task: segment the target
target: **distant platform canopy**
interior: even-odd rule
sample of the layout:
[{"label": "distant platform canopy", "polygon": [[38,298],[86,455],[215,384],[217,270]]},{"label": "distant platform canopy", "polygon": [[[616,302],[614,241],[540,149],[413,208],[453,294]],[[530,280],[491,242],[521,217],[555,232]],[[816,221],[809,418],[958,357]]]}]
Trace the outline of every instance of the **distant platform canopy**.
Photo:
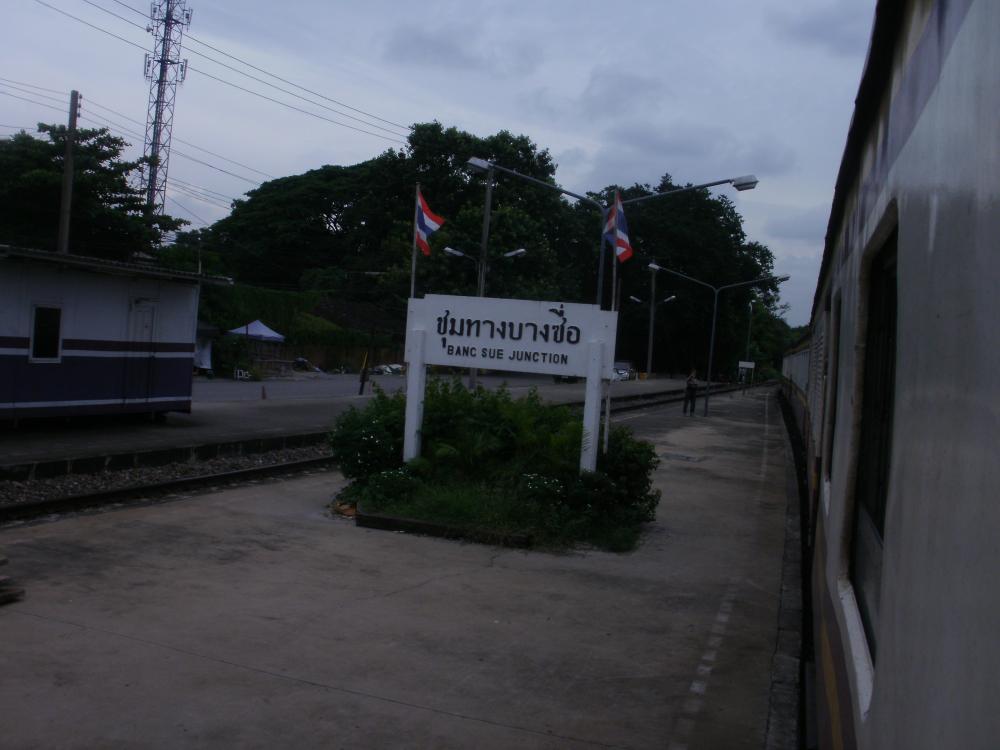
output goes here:
[{"label": "distant platform canopy", "polygon": [[229,330],[230,334],[246,336],[248,339],[280,343],[285,341],[285,337],[281,334],[273,330],[258,319],[245,325]]}]

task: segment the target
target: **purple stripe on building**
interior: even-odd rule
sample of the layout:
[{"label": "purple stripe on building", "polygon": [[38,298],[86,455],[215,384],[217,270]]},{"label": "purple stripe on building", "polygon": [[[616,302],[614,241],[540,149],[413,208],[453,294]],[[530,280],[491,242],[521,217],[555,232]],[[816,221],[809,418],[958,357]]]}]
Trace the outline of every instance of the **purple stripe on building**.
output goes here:
[{"label": "purple stripe on building", "polygon": [[52,363],[31,363],[25,355],[15,356],[0,356],[0,403],[23,404],[33,402],[126,400],[170,397],[191,398],[193,358],[75,357]]},{"label": "purple stripe on building", "polygon": [[0,336],[0,348],[27,349],[29,345],[29,339],[26,337],[18,337]]},{"label": "purple stripe on building", "polygon": [[63,351],[80,351],[145,352],[161,353],[177,352],[194,353],[194,343],[176,342],[159,342],[119,341],[95,339],[63,339],[62,344]]}]

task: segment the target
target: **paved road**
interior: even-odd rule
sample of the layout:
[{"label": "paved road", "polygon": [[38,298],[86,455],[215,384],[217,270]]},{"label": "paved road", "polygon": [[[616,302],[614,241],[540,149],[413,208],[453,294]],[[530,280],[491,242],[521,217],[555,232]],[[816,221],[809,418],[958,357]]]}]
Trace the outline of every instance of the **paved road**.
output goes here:
[{"label": "paved road", "polygon": [[[0,466],[202,445],[328,431],[339,413],[353,406],[361,406],[372,395],[370,390],[358,397],[356,376],[345,375],[329,379],[273,380],[257,383],[220,380],[196,382],[195,402],[191,414],[170,414],[162,424],[134,417],[81,419],[68,422],[53,420],[27,422],[19,428],[0,429]],[[583,402],[585,383],[555,384],[550,379],[512,378],[510,388],[514,395],[536,385],[542,397],[554,403]],[[649,393],[682,387],[682,382],[662,379],[613,383],[613,394],[620,395]],[[405,384],[403,377],[383,376],[378,379],[390,391]],[[504,379],[490,375],[485,382],[491,387],[497,387]],[[333,395],[346,389],[348,395]],[[266,389],[266,399],[262,399],[262,387]]]},{"label": "paved road", "polygon": [[638,551],[624,556],[584,550],[565,554],[518,551],[363,529],[323,510],[342,480],[335,472],[267,483],[49,523],[0,529],[0,543],[11,560],[8,572],[27,585],[27,599],[0,609],[0,698],[3,747],[372,748],[762,748],[766,726],[779,597],[787,470],[786,439],[773,393],[717,397],[712,418],[683,417],[679,406],[622,416],[665,457],[655,479],[665,498]]},{"label": "paved road", "polygon": [[[271,379],[260,382],[217,379],[195,378],[193,385],[193,400],[195,404],[238,401],[252,401],[261,399],[261,389],[265,387],[268,399],[285,400],[335,398],[358,395],[360,383],[359,374],[335,374],[311,373],[298,375],[285,379]],[[488,375],[479,379],[484,387],[495,388],[505,383],[513,392],[536,386],[546,386],[554,383],[551,377],[528,376],[513,374],[509,376]],[[392,376],[374,375],[366,384],[365,393],[371,393],[371,382],[388,392],[405,390],[405,375]]]}]

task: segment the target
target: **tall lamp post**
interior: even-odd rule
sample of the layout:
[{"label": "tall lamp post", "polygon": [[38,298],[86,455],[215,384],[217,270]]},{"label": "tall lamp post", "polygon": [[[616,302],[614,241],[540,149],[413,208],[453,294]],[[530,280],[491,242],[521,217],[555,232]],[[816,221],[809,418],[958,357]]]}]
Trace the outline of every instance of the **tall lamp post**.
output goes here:
[{"label": "tall lamp post", "polygon": [[[493,178],[495,170],[502,172],[574,198],[598,209],[601,214],[601,241],[599,257],[597,304],[601,305],[603,297],[604,263],[604,228],[607,221],[608,207],[591,198],[502,166],[483,158],[472,157],[467,160],[468,166],[476,171],[485,172],[487,176],[487,193],[482,242],[484,249],[488,240]],[[759,183],[754,175],[744,175],[665,191],[622,201],[623,206],[657,198],[703,189],[724,184],[731,184],[738,192],[753,189]],[[485,249],[480,251],[485,258]]]},{"label": "tall lamp post", "polygon": [[714,295],[713,310],[709,350],[708,371],[707,370],[703,415],[707,416],[708,412],[714,352],[715,333],[719,293],[727,289],[772,281],[783,282],[789,279],[789,275],[776,276],[772,275],[750,280],[716,287],[706,282],[699,280],[677,271],[662,267],[653,262],[648,266],[655,271],[664,271],[701,285],[713,291]]},{"label": "tall lamp post", "polygon": [[[655,309],[656,305],[668,303],[676,299],[676,295],[672,295],[658,302],[655,301],[655,270],[651,268],[652,274],[652,285],[649,306],[649,324],[647,353],[646,370],[647,378],[652,372],[652,355],[654,336],[655,314]],[[630,295],[630,299],[634,302],[641,304],[642,300],[637,297]]]},{"label": "tall lamp post", "polygon": [[[451,247],[445,247],[443,251],[446,254],[455,257],[460,257],[468,260],[475,264],[477,272],[477,296],[481,297],[485,297],[486,281],[488,266],[485,254],[482,254],[479,260],[461,251]],[[477,384],[478,368],[469,368],[469,388],[474,389]],[[527,250],[522,248],[501,254],[505,258],[513,258],[522,256],[526,254]]]},{"label": "tall lamp post", "polygon": [[[475,264],[477,271],[477,286],[478,292],[477,296],[485,296],[486,278],[489,266],[487,262],[482,259],[478,260],[462,251],[451,247],[446,247],[442,250],[447,255],[464,258]],[[527,249],[521,248],[501,254],[502,258],[511,258],[520,257],[528,253]]]}]

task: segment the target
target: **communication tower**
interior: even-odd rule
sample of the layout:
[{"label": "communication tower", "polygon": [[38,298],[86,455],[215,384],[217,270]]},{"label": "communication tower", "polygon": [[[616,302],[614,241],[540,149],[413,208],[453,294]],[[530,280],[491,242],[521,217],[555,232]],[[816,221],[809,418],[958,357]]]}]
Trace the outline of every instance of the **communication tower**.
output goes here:
[{"label": "communication tower", "polygon": [[150,83],[150,89],[144,152],[149,161],[144,170],[143,189],[145,193],[147,211],[152,214],[164,212],[172,126],[177,85],[184,80],[188,61],[180,59],[183,30],[190,25],[193,10],[186,8],[186,0],[153,0],[150,13],[151,24],[148,30],[154,35],[154,52],[145,56],[145,77]]}]

